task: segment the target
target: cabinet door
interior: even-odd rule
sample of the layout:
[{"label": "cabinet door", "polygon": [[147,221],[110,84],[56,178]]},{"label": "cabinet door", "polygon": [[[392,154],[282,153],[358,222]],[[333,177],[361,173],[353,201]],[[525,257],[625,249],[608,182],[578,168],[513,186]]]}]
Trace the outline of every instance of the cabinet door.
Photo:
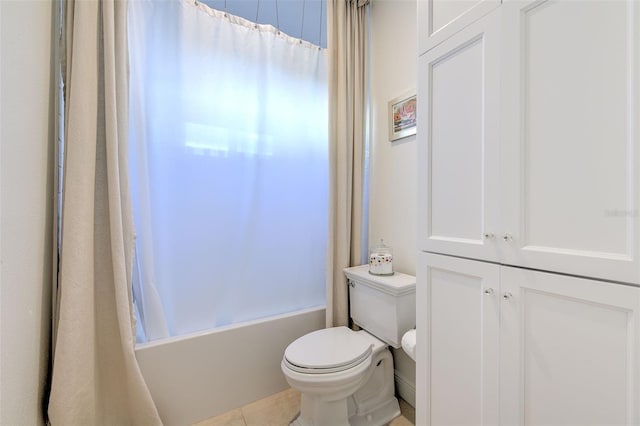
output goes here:
[{"label": "cabinet door", "polygon": [[502,123],[501,156],[504,227],[501,237],[506,237],[504,263],[624,282],[640,283],[640,205],[640,4],[636,1],[597,1],[506,1],[501,8],[503,19]]},{"label": "cabinet door", "polygon": [[498,425],[498,402],[499,266],[494,264],[425,253],[420,253],[417,274],[417,364],[416,425]]},{"label": "cabinet door", "polygon": [[501,270],[501,371],[500,424],[511,425],[538,424],[553,425],[640,425],[639,407],[640,363],[639,342],[640,312],[640,288],[504,266]]},{"label": "cabinet door", "polygon": [[500,0],[418,0],[417,8],[418,16],[418,47],[419,53],[423,53],[429,50],[455,33],[489,12],[499,6]]},{"label": "cabinet door", "polygon": [[420,115],[418,126],[418,185],[419,189],[418,206],[419,242],[421,250],[489,260],[498,260],[494,235],[499,219],[499,166],[498,161],[499,113],[499,13],[494,12],[461,31],[418,59],[418,108]]}]

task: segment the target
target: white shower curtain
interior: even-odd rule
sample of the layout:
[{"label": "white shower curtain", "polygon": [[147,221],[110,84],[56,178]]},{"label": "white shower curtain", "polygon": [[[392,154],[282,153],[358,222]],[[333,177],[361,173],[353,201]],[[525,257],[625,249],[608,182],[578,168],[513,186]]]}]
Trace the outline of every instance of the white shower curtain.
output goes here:
[{"label": "white shower curtain", "polygon": [[135,292],[143,332],[149,340],[325,305],[325,253],[327,233],[327,80],[326,51],[303,41],[286,36],[270,26],[259,25],[211,9],[192,0],[154,2],[142,0],[130,2],[131,121],[132,179],[137,242],[137,284]]}]

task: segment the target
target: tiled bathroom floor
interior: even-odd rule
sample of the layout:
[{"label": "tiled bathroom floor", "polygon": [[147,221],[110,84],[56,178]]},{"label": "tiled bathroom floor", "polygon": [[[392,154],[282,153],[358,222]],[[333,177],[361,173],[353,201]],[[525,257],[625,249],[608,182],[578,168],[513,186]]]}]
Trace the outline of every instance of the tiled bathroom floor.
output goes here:
[{"label": "tiled bathroom floor", "polygon": [[[300,406],[300,395],[297,390],[289,389],[231,411],[198,423],[192,426],[287,426],[292,419],[298,414]],[[402,415],[391,422],[389,426],[413,426],[415,419],[415,409],[404,401],[400,399],[400,406]]]}]

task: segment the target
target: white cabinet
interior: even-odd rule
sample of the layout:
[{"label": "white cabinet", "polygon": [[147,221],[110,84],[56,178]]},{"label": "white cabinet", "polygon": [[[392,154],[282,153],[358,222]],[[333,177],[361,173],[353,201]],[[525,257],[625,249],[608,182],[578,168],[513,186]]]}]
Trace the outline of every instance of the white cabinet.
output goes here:
[{"label": "white cabinet", "polygon": [[457,258],[421,253],[418,260],[416,296],[417,302],[416,391],[416,425],[498,425],[499,415],[499,266],[491,263],[461,260]]},{"label": "white cabinet", "polygon": [[613,282],[640,284],[640,3],[635,0],[603,1],[505,1],[501,4],[469,1],[457,4],[425,0],[418,3],[419,23],[418,98],[418,174],[417,367],[416,425],[640,424],[640,286],[619,284]]},{"label": "white cabinet", "polygon": [[418,48],[420,54],[427,51],[466,26],[500,5],[500,0],[418,0],[417,4],[418,22]]},{"label": "white cabinet", "polygon": [[459,32],[418,59],[418,108],[420,112],[418,135],[419,140],[418,151],[419,160],[418,173],[420,195],[418,199],[420,249],[481,259],[497,260],[496,245],[483,235],[499,228],[499,132],[499,110],[500,22],[497,14],[493,13]]},{"label": "white cabinet", "polygon": [[501,137],[502,205],[503,219],[499,233],[511,234],[512,238],[503,254],[504,263],[640,284],[640,5],[637,1],[541,2],[506,1],[501,9],[503,24],[502,49],[502,132]]},{"label": "white cabinet", "polygon": [[512,0],[454,34],[419,58],[418,106],[419,110],[419,238],[420,250],[488,260],[511,265],[640,284],[640,4],[635,1],[520,1]]},{"label": "white cabinet", "polygon": [[588,425],[640,425],[640,295],[640,288],[510,267],[501,267],[500,280],[501,326],[500,330],[501,424]]},{"label": "white cabinet", "polygon": [[572,425],[632,425],[640,423],[640,353],[640,288],[433,254],[420,253],[417,294],[418,305],[417,380],[417,400],[426,402],[426,409],[418,407],[416,424],[515,425],[519,424]]}]

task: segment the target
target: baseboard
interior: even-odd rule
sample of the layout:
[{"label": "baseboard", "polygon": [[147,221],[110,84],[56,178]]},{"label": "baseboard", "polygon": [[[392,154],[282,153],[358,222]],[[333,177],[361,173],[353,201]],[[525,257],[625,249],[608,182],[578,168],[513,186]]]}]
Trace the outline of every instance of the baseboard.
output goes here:
[{"label": "baseboard", "polygon": [[397,395],[408,403],[415,408],[416,394],[415,383],[413,383],[409,380],[404,377],[396,369],[394,372],[394,378],[396,386],[396,391]]}]

